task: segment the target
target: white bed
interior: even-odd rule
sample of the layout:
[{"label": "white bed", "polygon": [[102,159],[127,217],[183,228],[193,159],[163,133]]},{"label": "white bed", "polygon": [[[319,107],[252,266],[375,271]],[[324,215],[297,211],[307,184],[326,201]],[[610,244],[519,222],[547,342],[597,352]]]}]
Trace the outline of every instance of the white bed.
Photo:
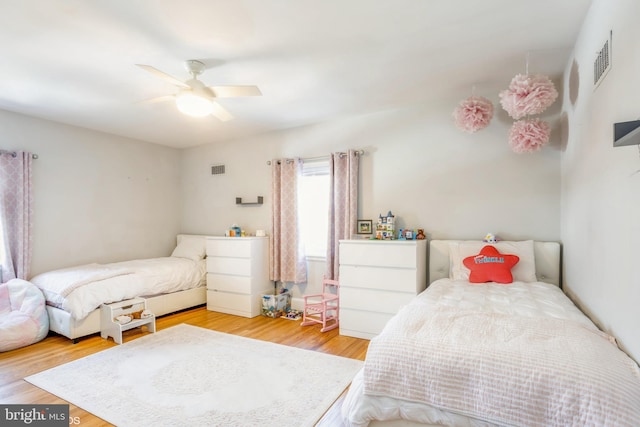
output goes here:
[{"label": "white bed", "polygon": [[44,273],[33,277],[30,281],[42,290],[45,295],[50,322],[50,330],[74,340],[100,331],[100,305],[143,296],[147,299],[147,307],[157,316],[196,306],[206,303],[205,267],[205,236],[191,235],[178,235],[176,248],[170,257],[136,260],[107,264],[91,264]]},{"label": "white bed", "polygon": [[[363,370],[356,376],[342,404],[342,417],[346,426],[389,426],[446,425],[454,426],[537,425],[635,425],[640,418],[640,370],[635,362],[617,348],[613,339],[597,329],[593,323],[577,309],[559,288],[560,244],[545,242],[530,242],[533,258],[519,253],[523,262],[519,271],[513,269],[514,283],[506,285],[493,283],[471,284],[459,268],[459,257],[465,257],[484,246],[483,242],[431,241],[430,246],[430,286],[399,312],[371,342]],[[516,249],[521,250],[529,243],[515,243]],[[502,254],[514,252],[499,249]],[[508,247],[512,242],[500,242]]]}]

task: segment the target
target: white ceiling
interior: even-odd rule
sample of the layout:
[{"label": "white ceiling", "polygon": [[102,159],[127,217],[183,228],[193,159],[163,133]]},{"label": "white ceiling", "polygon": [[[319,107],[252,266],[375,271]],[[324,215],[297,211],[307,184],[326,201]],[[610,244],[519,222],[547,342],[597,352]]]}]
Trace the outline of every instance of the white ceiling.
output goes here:
[{"label": "white ceiling", "polygon": [[[0,108],[41,118],[174,147],[187,147],[360,114],[465,97],[476,87],[476,93],[497,101],[497,93],[481,93],[488,89],[505,88],[514,74],[524,72],[528,52],[530,72],[540,72],[558,78],[562,73],[591,0],[160,0],[0,0]],[[138,101],[177,92],[176,87],[134,66],[138,63],[147,64],[185,81],[189,77],[182,64],[186,59],[200,59],[208,68],[200,78],[207,85],[258,85],[264,96],[218,100],[236,118],[226,123],[211,117],[196,119],[179,114],[172,102],[147,104]]]}]

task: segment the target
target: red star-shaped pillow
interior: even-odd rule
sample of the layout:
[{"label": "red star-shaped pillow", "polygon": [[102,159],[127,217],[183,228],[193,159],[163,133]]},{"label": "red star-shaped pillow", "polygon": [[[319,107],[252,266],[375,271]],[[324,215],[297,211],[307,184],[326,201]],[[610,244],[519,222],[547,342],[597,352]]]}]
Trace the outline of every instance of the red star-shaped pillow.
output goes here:
[{"label": "red star-shaped pillow", "polygon": [[483,247],[478,255],[468,257],[463,260],[463,264],[470,270],[469,282],[474,283],[496,282],[505,284],[513,282],[513,277],[510,269],[519,262],[519,257],[515,255],[501,254],[494,246],[488,245]]}]

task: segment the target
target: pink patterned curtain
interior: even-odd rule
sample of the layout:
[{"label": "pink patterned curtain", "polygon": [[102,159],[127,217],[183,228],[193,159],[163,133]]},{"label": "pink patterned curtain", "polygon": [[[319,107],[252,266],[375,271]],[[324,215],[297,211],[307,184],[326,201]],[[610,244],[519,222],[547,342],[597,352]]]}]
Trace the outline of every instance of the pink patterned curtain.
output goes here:
[{"label": "pink patterned curtain", "polygon": [[6,282],[14,278],[28,279],[31,257],[32,201],[32,168],[32,154],[28,152],[0,153],[0,231],[2,235],[0,251],[0,262],[2,270],[2,282]]},{"label": "pink patterned curtain", "polygon": [[270,240],[271,280],[284,282],[303,283],[307,280],[306,262],[303,251],[298,224],[297,193],[297,182],[302,170],[302,159],[294,159],[272,160],[272,236]]},{"label": "pink patterned curtain", "polygon": [[351,238],[352,234],[356,232],[358,187],[359,152],[350,149],[347,153],[333,153],[330,157],[330,176],[331,180],[328,235],[325,278],[337,280],[339,276],[339,240]]}]

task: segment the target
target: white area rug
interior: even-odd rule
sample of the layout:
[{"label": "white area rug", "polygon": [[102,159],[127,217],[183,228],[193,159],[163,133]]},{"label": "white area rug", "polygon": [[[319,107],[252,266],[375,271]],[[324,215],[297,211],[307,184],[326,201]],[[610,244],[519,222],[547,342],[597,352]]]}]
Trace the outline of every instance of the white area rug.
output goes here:
[{"label": "white area rug", "polygon": [[231,335],[182,324],[31,376],[25,380],[117,426],[313,426],[350,383],[364,362],[356,360]]}]

